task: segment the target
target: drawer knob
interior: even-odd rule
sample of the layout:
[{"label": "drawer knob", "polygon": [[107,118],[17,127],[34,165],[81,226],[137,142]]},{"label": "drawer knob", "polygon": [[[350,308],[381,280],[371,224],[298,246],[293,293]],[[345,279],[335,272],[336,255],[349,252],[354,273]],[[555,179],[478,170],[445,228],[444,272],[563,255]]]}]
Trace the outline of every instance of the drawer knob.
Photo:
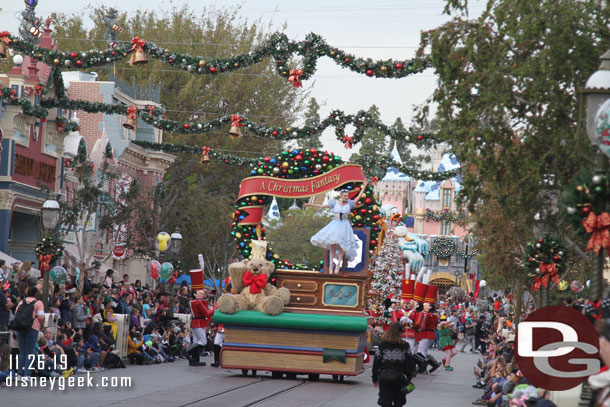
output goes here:
[{"label": "drawer knob", "polygon": [[297,285],[297,288],[301,288],[302,286],[301,282],[300,284],[299,282]]},{"label": "drawer knob", "polygon": [[298,296],[296,299],[297,302],[300,302],[301,300],[300,296],[299,298]]}]

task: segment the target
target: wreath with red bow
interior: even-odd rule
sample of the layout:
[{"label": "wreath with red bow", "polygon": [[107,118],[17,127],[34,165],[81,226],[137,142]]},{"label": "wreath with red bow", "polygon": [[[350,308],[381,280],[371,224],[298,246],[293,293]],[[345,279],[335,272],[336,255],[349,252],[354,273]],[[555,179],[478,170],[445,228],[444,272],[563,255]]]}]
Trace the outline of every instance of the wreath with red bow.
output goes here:
[{"label": "wreath with red bow", "polygon": [[547,235],[532,242],[527,243],[525,254],[524,264],[529,276],[533,279],[532,290],[536,291],[541,287],[548,287],[550,282],[559,285],[560,281],[560,274],[565,271],[565,266],[568,253],[566,249],[559,239],[547,234]]},{"label": "wreath with red bow", "polygon": [[51,236],[42,239],[38,243],[35,252],[40,264],[39,269],[44,272],[50,269],[50,265],[59,258],[63,256],[64,248],[60,241]]}]

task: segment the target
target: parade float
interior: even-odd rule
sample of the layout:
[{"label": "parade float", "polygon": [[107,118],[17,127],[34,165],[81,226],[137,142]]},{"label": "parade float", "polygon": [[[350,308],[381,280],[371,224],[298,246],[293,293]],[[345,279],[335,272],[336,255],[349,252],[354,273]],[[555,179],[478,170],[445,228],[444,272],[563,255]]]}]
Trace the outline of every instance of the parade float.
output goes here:
[{"label": "parade float", "polygon": [[[313,149],[302,151],[286,151],[274,158],[265,158],[247,179],[242,181],[233,224],[237,247],[246,260],[233,264],[229,269],[235,294],[225,294],[219,300],[213,321],[225,327],[225,341],[220,358],[221,367],[228,369],[241,369],[243,373],[262,371],[269,371],[276,377],[306,374],[315,381],[321,374],[332,375],[334,381],[362,373],[366,356],[367,331],[370,320],[365,312],[369,280],[369,256],[377,249],[381,216],[372,187],[368,186],[360,193],[361,186],[366,179],[360,165],[342,164],[340,157]],[[338,274],[328,274],[328,268],[332,260],[327,249],[321,270],[305,270],[282,259],[265,239],[265,231],[261,224],[265,207],[275,197],[303,198],[335,190],[340,188],[348,190],[351,198],[361,196],[348,217],[358,245],[357,256],[350,261],[344,258]]]}]

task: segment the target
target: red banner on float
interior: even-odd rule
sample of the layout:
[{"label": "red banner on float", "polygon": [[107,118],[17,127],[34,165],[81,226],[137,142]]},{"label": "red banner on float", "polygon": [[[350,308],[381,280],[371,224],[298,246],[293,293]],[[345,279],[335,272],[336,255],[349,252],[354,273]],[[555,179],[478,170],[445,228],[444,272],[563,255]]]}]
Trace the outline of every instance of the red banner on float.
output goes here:
[{"label": "red banner on float", "polygon": [[303,198],[308,197],[336,189],[346,184],[354,182],[364,182],[366,179],[362,170],[361,166],[353,164],[346,164],[335,168],[321,175],[313,177],[300,179],[286,179],[264,176],[251,177],[243,180],[240,185],[239,198],[255,195],[268,195],[287,198]]}]

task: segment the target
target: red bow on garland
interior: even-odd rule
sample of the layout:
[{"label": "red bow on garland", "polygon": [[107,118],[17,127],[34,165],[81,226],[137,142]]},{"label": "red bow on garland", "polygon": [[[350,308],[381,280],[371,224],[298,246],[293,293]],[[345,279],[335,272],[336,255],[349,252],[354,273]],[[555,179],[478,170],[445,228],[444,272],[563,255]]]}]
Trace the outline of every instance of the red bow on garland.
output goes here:
[{"label": "red bow on garland", "polygon": [[34,89],[35,94],[38,95],[42,95],[42,93],[44,90],[44,85],[40,84],[35,84]]},{"label": "red bow on garland", "polygon": [[243,127],[242,120],[244,119],[239,115],[232,115],[231,118],[231,126]]},{"label": "red bow on garland", "polygon": [[16,98],[17,94],[17,91],[15,89],[11,89],[10,94],[10,98]]},{"label": "red bow on garland", "polygon": [[379,179],[377,176],[375,176],[371,178],[370,182],[372,186],[375,186],[377,183]]},{"label": "red bow on garland", "polygon": [[57,131],[61,131],[61,132],[65,131],[66,125],[65,123],[61,122],[57,122],[57,126],[56,124]]},{"label": "red bow on garland", "polygon": [[267,281],[267,275],[265,274],[253,275],[250,271],[246,271],[244,274],[242,279],[243,283],[246,287],[250,287],[250,294],[254,294],[261,293],[261,289],[265,288]]},{"label": "red bow on garland", "polygon": [[289,76],[288,81],[292,83],[295,88],[302,87],[302,83],[299,78],[303,75],[303,71],[299,69],[291,69],[289,73]]},{"label": "red bow on garland", "polygon": [[346,149],[350,149],[354,146],[353,145],[354,138],[347,135],[345,135],[342,140],[344,142],[344,146]]},{"label": "red bow on garland", "polygon": [[149,114],[151,115],[155,115],[155,106],[149,105],[148,104],[147,109]]},{"label": "red bow on garland", "polygon": [[7,31],[3,31],[1,32],[0,33],[0,41],[4,42],[7,46],[8,45],[11,43],[10,33]]},{"label": "red bow on garland", "polygon": [[127,116],[130,120],[131,119],[137,120],[137,115],[138,111],[136,107],[134,106],[129,106],[127,109]]},{"label": "red bow on garland", "polygon": [[69,158],[64,158],[64,167],[66,168],[70,168],[71,163],[71,159]]},{"label": "red bow on garland", "polygon": [[132,46],[131,51],[135,51],[136,49],[140,48],[140,49],[144,47],[146,43],[145,40],[141,39],[138,38],[140,37],[136,37],[132,39]]},{"label": "red bow on garland", "polygon": [[598,255],[600,248],[603,248],[610,253],[610,215],[607,211],[600,215],[590,212],[586,219],[582,223],[585,230],[592,235],[586,247],[586,251],[593,250]]},{"label": "red bow on garland", "polygon": [[539,267],[541,276],[540,278],[535,278],[532,288],[534,292],[538,290],[541,286],[548,287],[549,280],[553,280],[551,281],[559,286],[560,280],[558,273],[557,266],[554,262],[549,264],[542,262]]},{"label": "red bow on garland", "polygon": [[40,267],[40,271],[45,272],[49,270],[50,270],[50,264],[53,259],[54,255],[52,254],[49,254],[45,255],[40,255],[39,257]]}]

